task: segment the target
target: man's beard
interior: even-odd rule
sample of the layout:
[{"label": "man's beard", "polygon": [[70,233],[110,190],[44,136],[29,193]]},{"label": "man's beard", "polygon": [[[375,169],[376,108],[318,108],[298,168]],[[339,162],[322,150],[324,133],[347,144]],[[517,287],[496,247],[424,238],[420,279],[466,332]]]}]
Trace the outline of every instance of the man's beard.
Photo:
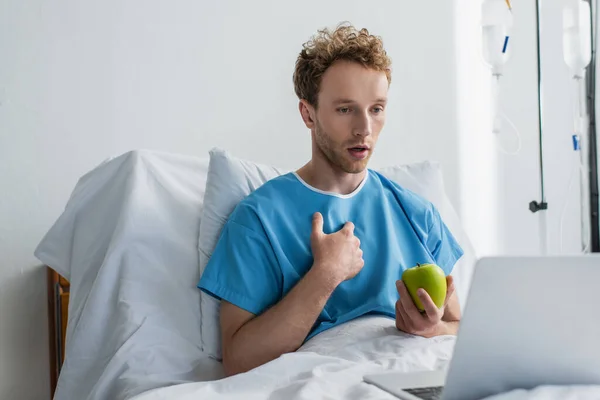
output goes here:
[{"label": "man's beard", "polygon": [[[345,172],[354,174],[362,172],[366,168],[371,155],[371,152],[362,160],[354,160],[349,157],[348,148],[352,146],[352,142],[347,145],[349,146],[337,146],[336,144],[325,131],[317,119],[316,123],[315,136],[316,145],[319,150],[325,157],[333,167],[340,169]],[[371,151],[374,149],[371,146]]]}]

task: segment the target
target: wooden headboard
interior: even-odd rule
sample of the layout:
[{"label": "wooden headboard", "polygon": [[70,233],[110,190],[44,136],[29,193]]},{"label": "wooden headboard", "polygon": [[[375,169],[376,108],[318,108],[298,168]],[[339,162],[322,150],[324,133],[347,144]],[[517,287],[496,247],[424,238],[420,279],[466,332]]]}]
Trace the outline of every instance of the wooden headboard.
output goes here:
[{"label": "wooden headboard", "polygon": [[53,398],[59,374],[64,361],[67,323],[68,319],[68,309],[70,286],[68,281],[51,268],[47,266],[47,284],[48,306],[49,347],[50,375],[50,384],[51,398]]}]

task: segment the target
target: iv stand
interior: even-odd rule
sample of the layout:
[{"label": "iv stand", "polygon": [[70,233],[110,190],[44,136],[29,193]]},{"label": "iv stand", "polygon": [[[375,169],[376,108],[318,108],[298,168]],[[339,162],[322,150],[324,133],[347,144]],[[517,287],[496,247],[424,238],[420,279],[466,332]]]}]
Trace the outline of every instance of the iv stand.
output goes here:
[{"label": "iv stand", "polygon": [[542,102],[541,63],[540,36],[541,27],[540,18],[540,0],[536,0],[537,54],[537,67],[538,83],[537,87],[538,93],[538,118],[539,140],[540,181],[541,185],[541,202],[534,200],[529,203],[529,210],[534,213],[540,211],[542,211],[540,223],[540,239],[541,255],[547,255],[547,216],[546,211],[548,207],[546,200],[544,182],[543,140],[543,117]]},{"label": "iv stand", "polygon": [[589,111],[589,125],[588,130],[589,134],[588,147],[589,176],[590,228],[591,252],[600,252],[600,223],[599,214],[600,210],[599,197],[598,163],[597,144],[597,135],[595,118],[596,112],[595,96],[596,90],[596,55],[597,23],[596,25],[597,2],[591,0],[587,0],[590,4],[591,28],[591,60],[587,68],[586,74],[587,78],[586,87],[586,92],[587,108]]},{"label": "iv stand", "polygon": [[[595,97],[596,83],[596,12],[595,1],[587,0],[590,4],[591,11],[591,36],[592,56],[591,61],[587,68],[586,97],[589,114],[588,141],[589,181],[590,221],[590,230],[591,252],[600,252],[600,212],[598,162],[598,148],[595,118],[596,110]],[[531,212],[546,211],[548,207],[545,194],[544,181],[543,138],[543,117],[542,96],[540,34],[541,30],[540,11],[540,0],[536,0],[537,53],[538,95],[539,153],[540,167],[541,201],[534,200],[529,203],[529,208]],[[541,216],[540,225],[541,251],[542,255],[547,255],[547,214],[543,212]]]}]

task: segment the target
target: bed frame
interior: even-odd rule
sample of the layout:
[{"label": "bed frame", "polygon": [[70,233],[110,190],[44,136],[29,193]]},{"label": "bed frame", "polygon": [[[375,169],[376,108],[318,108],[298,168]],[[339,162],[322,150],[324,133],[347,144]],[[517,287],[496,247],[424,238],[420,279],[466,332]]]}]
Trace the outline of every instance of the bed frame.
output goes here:
[{"label": "bed frame", "polygon": [[50,384],[51,398],[53,398],[59,374],[64,361],[66,332],[68,317],[68,309],[70,289],[70,285],[68,281],[50,267],[46,265],[47,275],[48,317],[49,341],[49,356]]}]

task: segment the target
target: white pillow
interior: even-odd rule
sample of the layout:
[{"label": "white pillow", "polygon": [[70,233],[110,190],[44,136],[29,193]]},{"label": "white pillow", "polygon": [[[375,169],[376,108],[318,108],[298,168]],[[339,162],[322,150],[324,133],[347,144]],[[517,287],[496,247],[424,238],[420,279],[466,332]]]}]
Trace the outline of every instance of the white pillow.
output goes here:
[{"label": "white pillow", "polygon": [[[199,268],[202,275],[215,247],[223,227],[229,216],[240,201],[267,181],[289,171],[240,159],[219,148],[214,148],[209,152],[210,158],[204,205],[199,234]],[[461,225],[460,221],[445,192],[441,169],[439,163],[427,161],[413,164],[393,166],[379,169],[378,171],[395,182],[432,202],[438,209],[442,218],[463,249],[465,254],[456,265],[452,274],[456,280],[458,294],[463,308],[465,302],[475,257],[472,246]],[[201,326],[203,351],[213,358],[221,359],[221,342],[219,318],[219,309],[220,301],[201,291]]]}]

